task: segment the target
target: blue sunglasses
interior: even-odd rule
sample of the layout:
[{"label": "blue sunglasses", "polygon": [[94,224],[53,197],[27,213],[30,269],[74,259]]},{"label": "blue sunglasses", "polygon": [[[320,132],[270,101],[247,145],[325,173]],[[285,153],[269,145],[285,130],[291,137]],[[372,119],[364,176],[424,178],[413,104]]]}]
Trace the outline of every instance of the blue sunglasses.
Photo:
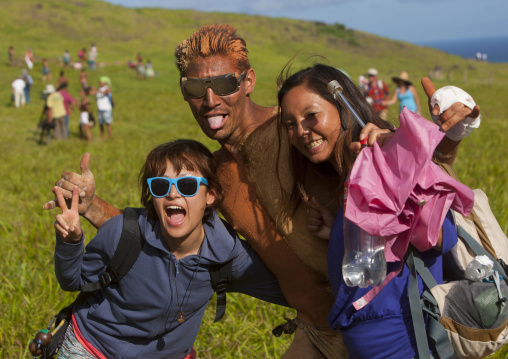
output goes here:
[{"label": "blue sunglasses", "polygon": [[195,196],[199,189],[199,185],[202,183],[208,186],[208,183],[206,179],[202,177],[189,176],[179,177],[181,178],[172,179],[164,177],[158,177],[148,178],[147,181],[151,195],[158,198],[165,197],[168,195],[171,189],[171,185],[174,184],[178,192],[183,196],[188,197]]}]

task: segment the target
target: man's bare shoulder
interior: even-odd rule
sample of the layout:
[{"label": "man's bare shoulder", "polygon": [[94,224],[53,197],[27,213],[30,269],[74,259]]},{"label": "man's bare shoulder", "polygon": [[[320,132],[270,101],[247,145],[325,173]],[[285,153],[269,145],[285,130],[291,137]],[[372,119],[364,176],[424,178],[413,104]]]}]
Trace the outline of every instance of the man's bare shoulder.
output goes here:
[{"label": "man's bare shoulder", "polygon": [[233,157],[229,151],[226,148],[222,147],[221,148],[213,153],[213,155],[218,165],[222,165],[226,163],[231,161],[233,158]]},{"label": "man's bare shoulder", "polygon": [[275,120],[276,120],[278,112],[278,108],[277,106],[269,107],[259,106],[256,112],[256,116],[259,118],[258,122],[262,124],[263,123],[271,122]]}]

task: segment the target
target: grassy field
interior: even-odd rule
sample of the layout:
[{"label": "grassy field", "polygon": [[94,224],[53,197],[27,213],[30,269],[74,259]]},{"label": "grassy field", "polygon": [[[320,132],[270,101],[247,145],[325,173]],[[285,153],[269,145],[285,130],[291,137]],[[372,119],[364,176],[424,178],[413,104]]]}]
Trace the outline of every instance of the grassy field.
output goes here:
[{"label": "grassy field", "polygon": [[[19,65],[13,68],[7,66],[7,56],[0,63],[0,118],[1,132],[0,151],[2,158],[0,165],[0,239],[3,249],[0,255],[0,358],[25,358],[29,356],[27,345],[37,331],[45,326],[58,310],[73,299],[74,294],[61,291],[53,273],[53,222],[56,211],[43,211],[42,204],[53,197],[51,187],[64,170],[79,171],[79,160],[84,152],[92,152],[91,168],[97,181],[97,194],[119,207],[138,206],[137,174],[148,151],[157,144],[177,138],[192,138],[202,141],[212,150],[218,149],[218,144],[204,136],[181,97],[173,55],[174,47],[204,23],[232,23],[247,40],[252,65],[257,74],[257,86],[252,98],[257,103],[268,106],[276,104],[276,76],[285,63],[298,52],[323,55],[331,64],[346,70],[355,79],[370,67],[376,67],[385,81],[405,69],[415,81],[439,65],[444,69],[444,78],[435,80],[436,87],[448,84],[459,86],[471,93],[482,109],[483,119],[482,126],[463,142],[455,166],[456,173],[468,186],[483,189],[489,196],[492,208],[504,231],[508,232],[508,196],[506,192],[508,148],[503,139],[507,129],[508,106],[507,102],[508,64],[490,64],[461,59],[438,51],[348,30],[341,26],[284,19],[277,20],[255,16],[148,9],[127,9],[96,1],[46,1],[12,0],[3,2],[0,9],[1,49],[14,45]],[[72,114],[70,122],[71,139],[46,146],[37,144],[38,132],[36,127],[44,102],[38,97],[44,86],[41,82],[41,58],[49,58],[54,83],[60,70],[60,58],[66,48],[74,58],[81,47],[89,47],[93,41],[98,45],[100,68],[89,74],[89,82],[96,87],[99,76],[106,75],[112,79],[115,102],[113,139],[100,140],[98,128],[92,129],[93,141],[88,143],[79,138],[77,113]],[[274,326],[295,315],[293,311],[240,295],[228,295],[228,313],[220,324],[213,324],[214,306],[208,308],[195,348],[201,358],[279,358],[291,340],[290,336],[276,338],[270,334]],[[36,53],[31,104],[17,110],[10,102],[10,83],[21,73],[21,59],[28,46]],[[125,63],[139,52],[151,60],[157,73],[152,81],[140,81]],[[78,71],[66,70],[71,95],[78,96]],[[94,236],[95,230],[85,222],[84,230],[89,239]],[[398,106],[392,106],[390,116],[396,118]],[[426,103],[423,90],[418,89],[422,103]],[[504,359],[508,354],[506,349],[497,356]]]}]

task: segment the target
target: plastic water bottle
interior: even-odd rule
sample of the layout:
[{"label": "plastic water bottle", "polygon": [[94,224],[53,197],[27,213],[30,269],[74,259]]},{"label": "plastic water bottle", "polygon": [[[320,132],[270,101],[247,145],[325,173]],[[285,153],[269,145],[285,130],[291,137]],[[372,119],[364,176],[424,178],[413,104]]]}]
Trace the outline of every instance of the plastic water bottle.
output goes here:
[{"label": "plastic water bottle", "polygon": [[370,286],[377,286],[382,284],[386,275],[386,262],[384,254],[385,242],[385,238],[372,235],[362,229],[351,221],[347,220],[345,216],[348,186],[349,180],[345,182],[343,228],[345,252],[342,265],[342,270],[345,283],[351,287],[357,286],[363,288]]}]

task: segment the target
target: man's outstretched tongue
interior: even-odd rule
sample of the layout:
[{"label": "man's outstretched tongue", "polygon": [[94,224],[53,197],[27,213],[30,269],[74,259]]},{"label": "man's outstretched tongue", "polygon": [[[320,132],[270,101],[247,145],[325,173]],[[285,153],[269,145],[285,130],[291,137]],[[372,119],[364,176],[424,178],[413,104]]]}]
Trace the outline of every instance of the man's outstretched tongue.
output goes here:
[{"label": "man's outstretched tongue", "polygon": [[170,224],[177,225],[182,223],[185,217],[185,210],[181,209],[170,209],[168,212],[168,217]]},{"label": "man's outstretched tongue", "polygon": [[208,117],[209,124],[212,130],[213,129],[217,129],[221,128],[224,124],[225,120],[225,116],[221,115],[217,116],[214,116]]}]

